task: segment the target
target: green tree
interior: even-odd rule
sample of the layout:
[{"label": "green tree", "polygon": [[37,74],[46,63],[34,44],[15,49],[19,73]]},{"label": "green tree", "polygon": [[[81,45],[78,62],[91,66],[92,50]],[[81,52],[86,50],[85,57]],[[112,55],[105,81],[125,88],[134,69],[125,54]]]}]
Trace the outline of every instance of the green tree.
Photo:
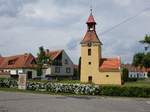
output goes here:
[{"label": "green tree", "polygon": [[128,80],[128,73],[129,73],[128,69],[124,68],[122,70],[122,80],[125,82],[129,81]]},{"label": "green tree", "polygon": [[80,80],[81,67],[81,57],[79,58],[78,67],[78,74]]},{"label": "green tree", "polygon": [[147,51],[150,47],[150,35],[145,35],[144,40],[138,41],[141,43],[147,45],[145,47],[145,51]]},{"label": "green tree", "polygon": [[137,67],[139,67],[137,66],[143,67],[143,59],[145,55],[143,54],[145,53],[138,53],[134,55],[132,64]]},{"label": "green tree", "polygon": [[150,73],[149,71],[147,75],[148,77],[149,79],[150,77]]},{"label": "green tree", "polygon": [[142,63],[145,68],[150,68],[150,52],[146,54],[145,55],[143,58]]},{"label": "green tree", "polygon": [[48,64],[50,61],[49,57],[46,55],[45,51],[43,46],[39,47],[39,53],[37,53],[37,75],[40,76],[44,73],[43,72],[42,69],[44,64]]},{"label": "green tree", "polygon": [[150,46],[150,35],[145,34],[147,35],[144,37],[144,40],[141,40],[140,43],[145,44],[149,44]]}]

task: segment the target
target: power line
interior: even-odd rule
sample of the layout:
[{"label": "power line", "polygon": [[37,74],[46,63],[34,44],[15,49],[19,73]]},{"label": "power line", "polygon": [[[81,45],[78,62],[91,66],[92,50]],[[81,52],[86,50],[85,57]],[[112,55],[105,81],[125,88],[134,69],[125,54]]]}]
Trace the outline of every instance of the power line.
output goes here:
[{"label": "power line", "polygon": [[137,17],[143,13],[144,12],[148,10],[150,10],[150,6],[149,8],[146,8],[140,12],[135,15],[128,18],[117,24],[110,28],[106,30],[99,34],[102,35],[103,35],[113,30],[123,24],[135,18],[136,17]]}]

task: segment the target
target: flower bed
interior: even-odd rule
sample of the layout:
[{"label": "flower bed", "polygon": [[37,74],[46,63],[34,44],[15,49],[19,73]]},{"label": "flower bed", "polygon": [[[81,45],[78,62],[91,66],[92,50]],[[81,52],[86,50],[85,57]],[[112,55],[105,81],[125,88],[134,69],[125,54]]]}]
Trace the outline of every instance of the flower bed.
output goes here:
[{"label": "flower bed", "polygon": [[32,82],[28,82],[27,89],[29,90],[40,91],[44,91],[58,93],[67,93],[74,94],[89,95],[98,95],[100,93],[100,89],[99,86],[87,84],[69,84],[65,83],[67,84],[63,83],[53,83],[47,82],[49,83]]},{"label": "flower bed", "polygon": [[[119,96],[136,97],[150,97],[150,87],[140,86],[141,87],[123,86],[100,86],[92,84],[75,84],[51,82],[36,82],[28,81],[27,84],[27,90],[39,92],[54,93],[65,93],[79,95],[96,95],[113,96]],[[0,79],[0,88],[17,88],[18,85],[16,80],[10,79]]]}]

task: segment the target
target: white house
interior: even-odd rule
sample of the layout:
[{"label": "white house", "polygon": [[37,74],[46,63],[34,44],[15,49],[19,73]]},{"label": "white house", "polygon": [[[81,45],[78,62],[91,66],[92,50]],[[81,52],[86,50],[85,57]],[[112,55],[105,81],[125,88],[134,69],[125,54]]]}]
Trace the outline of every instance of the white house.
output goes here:
[{"label": "white house", "polygon": [[147,69],[143,67],[144,68],[132,66],[131,64],[125,64],[127,65],[123,65],[122,67],[128,69],[129,72],[128,75],[129,78],[134,78],[141,79],[148,78],[148,73],[150,73],[150,68]]},{"label": "white house", "polygon": [[43,70],[43,78],[50,79],[48,80],[55,79],[71,79],[74,73],[74,65],[73,63],[67,54],[64,50],[60,50],[52,51],[46,50],[46,54],[52,61],[52,63],[50,64],[46,64]]},{"label": "white house", "polygon": [[37,77],[36,66],[36,61],[33,55],[29,53],[30,54],[24,53],[26,54],[17,55],[6,57],[0,57],[0,78],[1,76],[3,77],[5,75],[9,75],[8,77],[18,78],[18,75],[21,74],[27,74],[27,78],[30,79],[35,78]]}]

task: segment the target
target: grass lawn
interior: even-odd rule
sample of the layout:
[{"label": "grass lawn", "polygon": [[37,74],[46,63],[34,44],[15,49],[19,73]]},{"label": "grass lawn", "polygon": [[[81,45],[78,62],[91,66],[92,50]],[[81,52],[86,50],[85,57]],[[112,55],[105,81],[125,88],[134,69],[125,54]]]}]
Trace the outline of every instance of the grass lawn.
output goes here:
[{"label": "grass lawn", "polygon": [[132,86],[137,87],[150,87],[150,81],[140,80],[139,81],[133,82],[127,82],[122,86],[131,86],[134,87]]},{"label": "grass lawn", "polygon": [[[25,90],[21,90],[17,88],[0,88],[0,91],[9,92],[14,92],[27,93],[40,94],[46,94],[53,95],[57,95],[70,96],[68,95],[74,96],[78,96],[78,95],[67,93],[57,93],[51,92],[41,91],[37,91]],[[81,94],[80,96],[82,96]]]}]

